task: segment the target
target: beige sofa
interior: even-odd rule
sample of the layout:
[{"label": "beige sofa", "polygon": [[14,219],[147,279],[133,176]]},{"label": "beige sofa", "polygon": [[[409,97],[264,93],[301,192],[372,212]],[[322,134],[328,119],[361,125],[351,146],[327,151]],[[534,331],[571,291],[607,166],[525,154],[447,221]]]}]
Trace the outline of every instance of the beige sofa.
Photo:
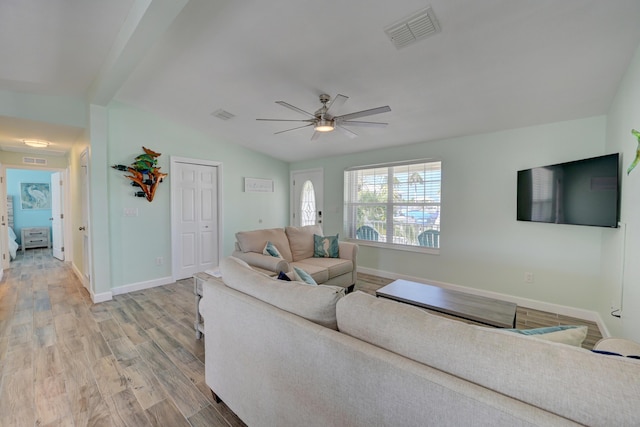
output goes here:
[{"label": "beige sofa", "polygon": [[[270,275],[276,275],[281,271],[287,273],[293,271],[293,267],[298,267],[310,274],[318,284],[336,285],[347,288],[347,292],[351,291],[356,283],[357,275],[357,245],[349,242],[339,242],[339,258],[314,258],[314,235],[324,236],[320,225],[311,226],[278,228],[246,231],[236,233],[236,250],[232,255],[243,260],[255,268]],[[283,258],[278,258],[268,255],[264,255],[263,251],[268,241],[274,244]]]},{"label": "beige sofa", "polygon": [[251,426],[525,426],[560,426],[580,424],[598,426],[640,426],[640,361],[593,353],[584,349],[500,330],[470,325],[430,314],[414,307],[356,292],[344,296],[344,288],[329,286],[312,286],[295,282],[282,282],[253,270],[239,259],[227,258],[220,264],[224,283],[206,282],[200,308],[205,320],[206,383],[244,422]]}]

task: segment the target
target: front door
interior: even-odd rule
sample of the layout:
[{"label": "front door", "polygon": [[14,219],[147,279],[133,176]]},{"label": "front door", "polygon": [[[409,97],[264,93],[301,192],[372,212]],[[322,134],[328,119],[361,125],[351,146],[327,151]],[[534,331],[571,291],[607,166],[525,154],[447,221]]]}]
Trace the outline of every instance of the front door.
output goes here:
[{"label": "front door", "polygon": [[323,169],[313,169],[311,170],[291,171],[291,214],[290,223],[295,226],[301,226],[317,224],[323,225]]},{"label": "front door", "polygon": [[198,272],[217,267],[219,262],[219,202],[218,198],[219,178],[219,168],[215,163],[193,160],[172,158],[171,162],[172,192],[172,257],[173,275],[174,281],[189,277]]}]

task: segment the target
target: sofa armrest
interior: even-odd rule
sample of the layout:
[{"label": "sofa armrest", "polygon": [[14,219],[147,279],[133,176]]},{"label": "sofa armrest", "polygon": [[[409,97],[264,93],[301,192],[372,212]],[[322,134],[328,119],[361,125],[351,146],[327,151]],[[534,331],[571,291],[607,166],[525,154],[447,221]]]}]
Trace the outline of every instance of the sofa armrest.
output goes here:
[{"label": "sofa armrest", "polygon": [[354,243],[350,242],[340,241],[339,244],[339,250],[340,258],[350,260],[356,263],[358,249],[358,245]]},{"label": "sofa armrest", "polygon": [[262,254],[255,252],[250,252],[234,251],[232,256],[241,259],[251,266],[259,268],[277,273],[281,271],[288,272],[290,269],[288,262],[284,259]]}]

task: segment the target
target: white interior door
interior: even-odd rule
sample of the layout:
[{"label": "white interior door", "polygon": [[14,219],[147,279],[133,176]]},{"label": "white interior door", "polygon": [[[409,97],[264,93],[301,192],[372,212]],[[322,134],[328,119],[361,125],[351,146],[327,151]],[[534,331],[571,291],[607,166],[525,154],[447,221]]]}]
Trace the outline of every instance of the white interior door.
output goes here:
[{"label": "white interior door", "polygon": [[83,284],[92,295],[91,274],[91,252],[90,245],[89,222],[89,213],[90,187],[89,182],[90,178],[89,169],[89,152],[86,150],[82,152],[80,159],[81,173],[80,181],[81,189],[80,193],[82,210],[81,215],[81,224],[78,229],[81,234],[83,261],[82,262]]},{"label": "white interior door", "polygon": [[290,188],[291,196],[291,214],[290,223],[295,226],[300,226],[316,224],[322,225],[324,212],[323,209],[323,169],[314,169],[310,170],[291,171],[291,184]]},{"label": "white interior door", "polygon": [[60,172],[55,172],[51,174],[51,203],[52,215],[51,219],[52,231],[52,253],[54,257],[64,262],[63,214],[62,209],[64,205],[63,201],[62,180]]},{"label": "white interior door", "polygon": [[172,196],[172,255],[173,275],[174,281],[189,277],[198,272],[218,267],[219,262],[220,245],[219,230],[219,165],[196,163],[185,161],[176,161],[172,158],[171,168]]}]

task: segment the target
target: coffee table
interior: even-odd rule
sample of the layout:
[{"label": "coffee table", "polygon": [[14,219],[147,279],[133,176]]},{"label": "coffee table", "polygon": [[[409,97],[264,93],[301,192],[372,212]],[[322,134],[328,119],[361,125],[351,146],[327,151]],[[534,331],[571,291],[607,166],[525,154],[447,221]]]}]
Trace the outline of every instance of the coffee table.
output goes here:
[{"label": "coffee table", "polygon": [[390,299],[479,323],[500,328],[515,328],[515,322],[517,305],[514,303],[442,288],[437,286],[404,280],[397,280],[376,291],[376,296]]}]

